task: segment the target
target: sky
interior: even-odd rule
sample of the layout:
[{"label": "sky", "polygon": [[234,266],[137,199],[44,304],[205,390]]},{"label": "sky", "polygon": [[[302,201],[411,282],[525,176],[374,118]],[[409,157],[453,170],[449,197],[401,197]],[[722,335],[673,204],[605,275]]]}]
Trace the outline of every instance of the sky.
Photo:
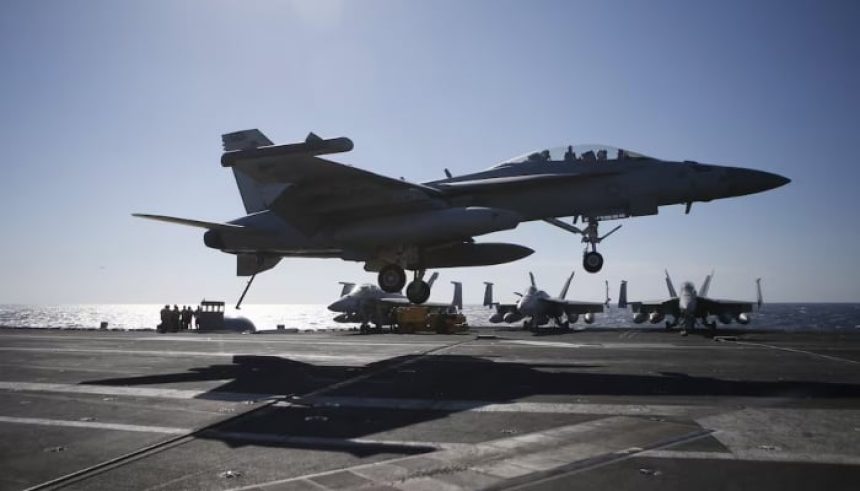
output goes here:
[{"label": "sky", "polygon": [[[232,256],[204,247],[201,230],[132,218],[132,212],[148,212],[223,222],[245,214],[231,171],[220,166],[221,133],[257,127],[276,143],[301,142],[310,130],[324,137],[349,136],[356,148],[333,159],[364,169],[420,182],[441,178],[446,167],[456,174],[478,171],[528,151],[565,144],[606,143],[661,158],[745,166],[791,177],[790,185],[758,195],[697,204],[687,217],[682,206],[664,207],[657,216],[632,218],[599,248],[607,261],[601,274],[582,271],[580,238],[538,221],[478,239],[521,243],[537,251],[527,259],[501,266],[443,270],[432,298],[449,299],[451,279],[464,282],[466,303],[480,303],[483,281],[494,281],[498,300],[512,300],[534,271],[538,285],[556,294],[569,272],[576,269],[570,298],[601,301],[608,280],[616,298],[618,281],[629,280],[629,298],[665,298],[664,267],[675,279],[699,282],[711,269],[716,271],[710,294],[721,298],[754,299],[754,278],[762,277],[766,302],[860,302],[860,192],[860,158],[856,146],[860,128],[860,4],[852,1],[451,1],[365,0],[361,1],[83,0],[77,2],[8,0],[0,3],[0,141],[4,154],[0,201],[0,303],[197,303],[202,297],[235,301],[244,286]],[[257,277],[247,303],[329,303],[340,290],[337,281],[376,282],[359,264],[337,260],[285,259],[278,267]]]}]

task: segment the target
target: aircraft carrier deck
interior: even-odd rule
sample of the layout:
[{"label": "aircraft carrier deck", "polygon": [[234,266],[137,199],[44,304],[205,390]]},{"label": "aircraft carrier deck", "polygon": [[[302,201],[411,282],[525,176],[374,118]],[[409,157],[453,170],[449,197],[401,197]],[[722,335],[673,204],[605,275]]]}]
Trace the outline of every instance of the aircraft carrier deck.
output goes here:
[{"label": "aircraft carrier deck", "polygon": [[0,380],[0,489],[250,489],[283,490],[373,489],[429,490],[488,489],[611,489],[615,490],[746,489],[858,489],[860,478],[860,333],[753,332],[723,341],[652,330],[598,330],[539,336],[526,332],[482,330],[465,335],[359,335],[352,333],[217,335],[1,329],[2,373]]}]

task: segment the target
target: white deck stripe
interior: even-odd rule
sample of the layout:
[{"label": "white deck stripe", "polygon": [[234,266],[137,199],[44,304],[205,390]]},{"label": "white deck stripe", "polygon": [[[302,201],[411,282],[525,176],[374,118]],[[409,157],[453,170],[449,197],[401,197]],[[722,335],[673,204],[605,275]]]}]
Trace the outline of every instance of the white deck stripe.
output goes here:
[{"label": "white deck stripe", "polygon": [[637,342],[633,341],[625,343],[614,342],[604,343],[575,343],[544,341],[522,340],[503,340],[494,346],[501,347],[516,348],[522,346],[529,346],[539,348],[583,349],[668,349],[699,350],[724,350],[729,347],[724,344],[691,345],[668,343],[653,343]]},{"label": "white deck stripe", "polygon": [[179,341],[213,343],[211,342],[225,343],[267,344],[273,342],[278,342],[290,344],[300,344],[343,346],[385,346],[406,347],[425,346],[429,347],[446,345],[446,343],[421,340],[414,342],[382,342],[364,341],[360,339],[352,339],[348,341],[325,341],[331,338],[330,334],[322,333],[318,337],[311,334],[260,334],[243,337],[239,339],[233,337],[225,338],[220,335],[196,334],[161,335],[145,336],[138,334],[134,337],[115,337],[117,333],[111,333],[107,335],[98,335],[82,336],[78,335],[24,334],[15,334],[7,339],[61,340],[70,341],[91,340],[116,342],[135,341],[157,341],[174,342]]},{"label": "white deck stripe", "polygon": [[371,398],[322,396],[305,399],[316,406],[331,406],[338,407],[398,409],[405,410],[431,410],[456,412],[539,413],[602,415],[626,416],[651,415],[684,416],[695,410],[701,410],[703,406],[675,405],[598,404],[575,403],[512,402],[508,403],[494,403],[483,401],[450,400],[446,401],[418,399]]},{"label": "white deck stripe", "polygon": [[[420,399],[373,398],[320,396],[306,398],[303,402],[317,406],[357,408],[370,408],[412,410],[428,410],[458,412],[488,412],[511,413],[521,412],[534,413],[635,416],[642,415],[684,416],[695,410],[701,410],[704,406],[565,403],[524,402],[494,403],[483,401],[452,400],[444,401]],[[126,387],[112,386],[0,381],[0,390],[69,393],[177,399],[205,399],[229,401],[257,400],[281,396],[281,394],[265,394],[222,392],[205,389],[196,390],[141,387]],[[292,403],[280,402],[281,406],[297,405]]]},{"label": "white deck stripe", "polygon": [[135,387],[127,387],[100,385],[84,385],[28,382],[0,382],[0,390],[69,393],[139,397],[152,397],[172,399],[182,399],[205,398],[200,396],[209,395],[211,399],[223,400],[236,401],[256,400],[274,396],[272,395],[239,393],[229,392],[214,392],[208,389],[195,390]]},{"label": "white deck stripe", "polygon": [[0,416],[0,423],[23,424],[49,426],[70,427],[113,430],[123,431],[156,433],[169,434],[185,434],[191,432],[191,429],[170,427],[155,426],[135,425],[89,421],[58,420],[50,419],[9,417]]},{"label": "white deck stripe", "polygon": [[322,445],[334,447],[386,446],[394,446],[414,448],[431,448],[447,450],[473,448],[474,444],[416,441],[381,440],[358,438],[339,438],[296,436],[245,432],[235,432],[208,430],[201,434],[206,437],[241,440],[253,442],[276,443],[299,445]]},{"label": "white deck stripe", "polygon": [[860,456],[852,455],[775,452],[759,451],[755,452],[743,451],[734,453],[718,452],[686,451],[660,450],[649,450],[638,454],[638,456],[659,458],[676,459],[721,460],[755,461],[764,462],[805,463],[860,465]]},{"label": "white deck stripe", "polygon": [[[378,356],[354,355],[331,355],[311,353],[279,352],[264,352],[256,351],[250,352],[196,351],[154,350],[134,350],[67,348],[11,347],[0,347],[0,351],[8,351],[56,353],[94,353],[139,355],[163,357],[167,356],[176,357],[224,357],[247,356],[268,356],[288,358],[292,360],[307,361],[328,361],[368,363],[383,360],[391,355],[382,354]],[[413,351],[402,353],[402,355],[412,355],[417,353]]]},{"label": "white deck stripe", "polygon": [[860,365],[860,361],[853,360],[845,358],[809,351],[794,348],[758,343],[742,341],[730,341],[727,343],[732,343],[738,345],[760,347],[789,352],[808,355],[834,361]]}]

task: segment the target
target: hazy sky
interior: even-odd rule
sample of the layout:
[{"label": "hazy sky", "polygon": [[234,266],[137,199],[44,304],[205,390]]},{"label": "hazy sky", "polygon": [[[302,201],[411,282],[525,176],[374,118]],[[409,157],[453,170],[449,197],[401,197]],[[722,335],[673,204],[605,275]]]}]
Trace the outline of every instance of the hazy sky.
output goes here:
[{"label": "hazy sky", "polygon": [[[277,143],[301,141],[310,130],[326,137],[349,136],[356,149],[335,159],[378,173],[420,181],[442,178],[444,167],[458,173],[476,171],[530,150],[570,143],[607,143],[662,158],[742,165],[790,176],[792,184],[763,194],[696,205],[687,217],[682,206],[663,208],[658,216],[631,219],[600,248],[608,262],[598,276],[582,272],[580,238],[538,222],[478,239],[520,242],[538,251],[526,260],[498,267],[443,270],[434,299],[448,299],[451,279],[465,282],[467,302],[479,302],[483,280],[493,280],[502,301],[525,286],[530,269],[552,294],[575,267],[573,298],[602,299],[604,281],[630,280],[630,298],[663,298],[662,269],[698,284],[706,272],[716,269],[712,295],[730,298],[754,298],[753,279],[763,277],[766,301],[860,301],[860,197],[860,153],[856,147],[860,128],[860,3],[851,1],[376,1],[8,1],[0,2],[0,143],[4,152],[0,218],[0,303],[193,303],[204,297],[235,301],[245,282],[235,274],[235,258],[202,246],[202,230],[132,219],[131,212],[153,212],[222,222],[243,215],[243,208],[231,172],[219,165],[221,133],[258,127]],[[325,303],[337,296],[339,280],[376,281],[358,262],[286,259],[274,270],[259,276],[247,303]]]}]

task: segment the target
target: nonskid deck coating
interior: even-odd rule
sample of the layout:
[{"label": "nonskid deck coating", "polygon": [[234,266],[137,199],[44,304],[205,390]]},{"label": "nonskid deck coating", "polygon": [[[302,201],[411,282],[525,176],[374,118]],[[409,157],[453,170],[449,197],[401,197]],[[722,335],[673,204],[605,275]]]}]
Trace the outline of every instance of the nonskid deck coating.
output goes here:
[{"label": "nonskid deck coating", "polygon": [[647,330],[603,330],[539,336],[507,330],[496,332],[497,339],[476,339],[475,335],[441,336],[318,334],[260,336],[0,330],[0,427],[6,437],[0,445],[0,488],[22,489],[85,470],[78,478],[57,482],[55,486],[92,489],[225,489],[263,486],[270,489],[337,489],[375,486],[399,489],[541,488],[562,489],[600,484],[620,488],[684,489],[689,486],[732,482],[725,469],[743,469],[737,484],[767,482],[764,489],[792,489],[825,475],[830,489],[851,489],[860,475],[860,335],[853,333],[807,333],[751,332],[728,342]]}]

